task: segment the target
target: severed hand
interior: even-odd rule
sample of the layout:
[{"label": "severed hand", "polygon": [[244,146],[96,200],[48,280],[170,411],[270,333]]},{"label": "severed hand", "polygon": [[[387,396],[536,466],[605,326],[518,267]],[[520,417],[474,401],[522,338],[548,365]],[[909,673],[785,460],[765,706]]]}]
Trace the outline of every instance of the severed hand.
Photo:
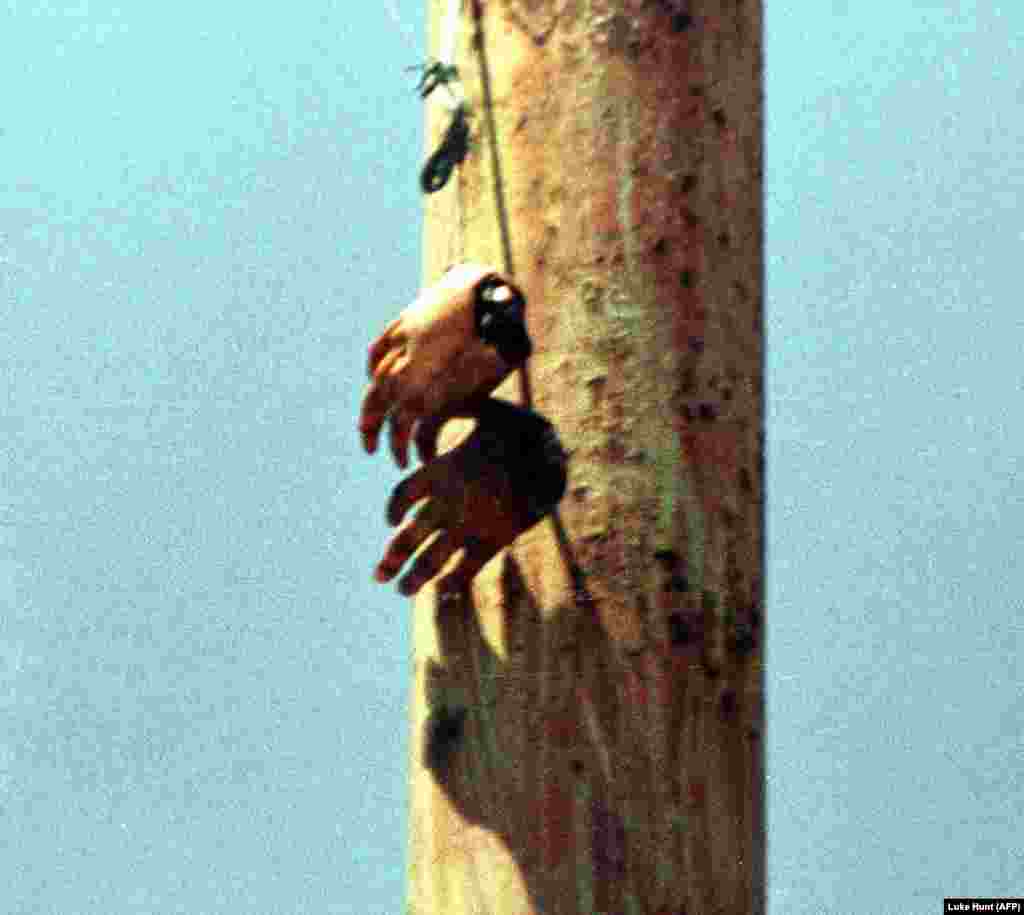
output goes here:
[{"label": "severed hand", "polygon": [[486,398],[426,422],[417,436],[418,449],[425,460],[435,454],[437,433],[448,418],[468,415],[476,420],[476,427],[467,438],[451,450],[429,461],[397,485],[386,508],[389,525],[398,525],[416,502],[423,502],[413,519],[405,523],[390,541],[374,575],[379,582],[391,581],[415,552],[421,550],[398,585],[402,594],[411,595],[440,573],[459,549],[463,554],[437,585],[442,596],[463,590],[490,559],[551,511],[562,497],[566,483],[566,455],[551,424],[535,412],[500,399]]},{"label": "severed hand", "polygon": [[451,410],[456,405],[488,394],[513,370],[528,359],[532,347],[524,324],[525,300],[521,292],[504,275],[477,264],[459,264],[449,270],[439,281],[427,289],[369,346],[368,371],[371,381],[364,398],[359,424],[365,450],[374,453],[384,421],[390,420],[390,445],[397,464],[406,467],[408,446],[415,422]]}]

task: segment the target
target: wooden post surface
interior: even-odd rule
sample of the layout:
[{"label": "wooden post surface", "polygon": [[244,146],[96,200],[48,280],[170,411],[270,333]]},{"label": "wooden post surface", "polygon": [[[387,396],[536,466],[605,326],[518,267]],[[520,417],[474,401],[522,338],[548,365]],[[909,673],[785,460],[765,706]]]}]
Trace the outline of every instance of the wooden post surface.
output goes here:
[{"label": "wooden post surface", "polygon": [[[416,599],[408,909],[416,915],[590,915],[745,915],[764,911],[762,328],[762,10],[757,0],[465,0],[456,58],[470,105],[470,153],[443,190],[426,197],[424,284],[458,260],[504,265],[495,165],[507,207],[515,279],[528,296],[527,320],[535,348],[527,369],[534,408],[552,420],[570,457],[568,487],[555,521],[545,520],[484,568],[464,605],[440,608],[432,585]],[[450,116],[433,98],[428,107],[428,146],[434,150]],[[437,53],[449,0],[430,0],[431,51]],[[497,393],[518,401],[520,387],[512,378]]]}]

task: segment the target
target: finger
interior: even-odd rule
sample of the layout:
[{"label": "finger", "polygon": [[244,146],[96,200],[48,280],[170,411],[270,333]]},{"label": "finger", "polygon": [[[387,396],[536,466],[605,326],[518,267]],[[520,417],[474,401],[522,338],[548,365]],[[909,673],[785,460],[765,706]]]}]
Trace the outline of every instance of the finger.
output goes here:
[{"label": "finger", "polygon": [[373,453],[376,449],[380,431],[396,396],[397,382],[396,378],[398,365],[405,357],[404,346],[389,351],[377,365],[371,386],[373,397],[368,394],[364,408],[365,418],[361,422],[361,427],[364,431],[364,444],[368,452]]},{"label": "finger", "polygon": [[415,441],[416,450],[422,463],[427,463],[435,458],[437,454],[437,440],[440,430],[446,421],[444,416],[433,415],[425,418],[421,418],[416,426]]},{"label": "finger", "polygon": [[375,379],[383,379],[396,373],[396,364],[405,357],[406,349],[404,346],[398,346],[388,351],[377,363],[373,371],[372,377]]},{"label": "finger", "polygon": [[567,480],[567,455],[551,423],[530,409],[491,397],[478,412],[478,425],[460,457],[464,463],[461,468],[462,475],[471,479],[499,469],[522,513],[524,527],[530,527],[554,508],[563,496]]},{"label": "finger", "polygon": [[371,383],[367,388],[362,405],[359,423],[359,427],[365,451],[372,454],[376,451],[380,430],[390,408],[390,384],[386,378],[382,378]]},{"label": "finger", "polygon": [[407,409],[396,409],[392,414],[390,420],[390,445],[392,454],[396,463],[403,469],[408,465],[408,448],[415,421],[415,416],[413,412]]},{"label": "finger", "polygon": [[418,502],[431,494],[433,469],[436,465],[429,467],[422,467],[400,482],[393,490],[387,505],[386,516],[389,525],[395,526],[400,523],[409,509]]},{"label": "finger", "polygon": [[437,455],[438,438],[441,430],[449,420],[457,418],[474,418],[484,408],[486,401],[490,398],[486,396],[469,399],[461,403],[455,404],[435,414],[420,419],[416,427],[415,442],[417,452],[422,462],[426,463],[434,459]]},{"label": "finger", "polygon": [[406,596],[411,596],[415,594],[428,582],[436,577],[457,548],[449,531],[443,531],[431,544],[418,555],[411,569],[399,582],[399,592]]},{"label": "finger", "polygon": [[374,576],[377,581],[382,583],[391,580],[400,570],[405,563],[435,531],[437,527],[433,514],[432,505],[428,501],[420,511],[415,519],[402,527],[389,543],[382,558],[375,571]]},{"label": "finger", "polygon": [[367,372],[370,377],[375,373],[376,365],[387,353],[392,348],[403,341],[397,331],[402,319],[399,317],[390,322],[381,334],[370,345],[368,352]]},{"label": "finger", "polygon": [[482,569],[499,551],[501,547],[493,544],[487,543],[471,538],[467,538],[468,543],[464,543],[463,554],[455,568],[439,580],[437,587],[438,593],[442,599],[468,590],[474,578]]}]

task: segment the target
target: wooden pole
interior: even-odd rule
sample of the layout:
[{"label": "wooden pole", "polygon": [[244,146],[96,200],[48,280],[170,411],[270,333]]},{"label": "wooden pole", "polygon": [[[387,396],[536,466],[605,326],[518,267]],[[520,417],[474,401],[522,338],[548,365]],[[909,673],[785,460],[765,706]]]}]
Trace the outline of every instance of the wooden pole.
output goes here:
[{"label": "wooden pole", "polygon": [[[535,349],[527,369],[533,406],[553,421],[570,456],[569,485],[556,519],[542,522],[483,569],[465,606],[441,608],[430,586],[416,600],[409,911],[418,915],[754,914],[764,910],[762,366],[762,37],[760,0],[466,0],[455,55],[471,107],[470,154],[444,189],[426,198],[424,283],[432,282],[455,260],[511,265],[529,300],[527,318]],[[428,0],[433,53],[440,45],[449,0]],[[433,150],[451,116],[431,102],[427,140]],[[522,386],[510,379],[498,394],[519,401]],[[507,213],[508,251],[499,216]]]}]

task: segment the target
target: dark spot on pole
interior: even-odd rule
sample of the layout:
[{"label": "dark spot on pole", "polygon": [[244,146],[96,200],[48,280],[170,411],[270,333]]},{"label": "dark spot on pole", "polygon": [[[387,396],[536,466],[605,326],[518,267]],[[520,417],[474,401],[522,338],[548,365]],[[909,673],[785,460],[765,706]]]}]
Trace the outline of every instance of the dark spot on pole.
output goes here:
[{"label": "dark spot on pole", "polygon": [[727,688],[722,691],[720,698],[719,711],[722,720],[728,722],[734,721],[736,717],[738,709],[738,703],[736,691],[731,688]]},{"label": "dark spot on pole", "polygon": [[684,208],[682,212],[683,219],[688,228],[692,229],[697,227],[699,224],[699,219],[695,212],[688,208]]},{"label": "dark spot on pole", "polygon": [[713,404],[705,402],[700,404],[699,409],[699,413],[701,420],[709,422],[714,421],[717,417],[717,411]]},{"label": "dark spot on pole", "polygon": [[467,712],[463,707],[449,708],[442,706],[432,710],[425,727],[424,759],[427,768],[437,776],[445,775],[450,765],[452,757],[463,737],[465,720]]},{"label": "dark spot on pole", "polygon": [[670,548],[663,547],[656,550],[653,557],[660,562],[670,567],[675,565],[679,561],[680,557],[676,551]]},{"label": "dark spot on pole", "polygon": [[584,767],[583,762],[577,759],[573,759],[570,764],[570,769],[575,776],[581,776],[584,771]]},{"label": "dark spot on pole", "polygon": [[667,621],[670,641],[673,646],[681,646],[689,644],[694,640],[694,634],[693,629],[680,612],[674,612],[668,616]]},{"label": "dark spot on pole", "polygon": [[[739,561],[734,549],[727,554],[727,562],[726,581],[734,590],[738,589],[740,583],[743,577],[743,573],[739,567]],[[739,519],[739,515],[734,511],[727,507],[723,507],[721,513],[723,524],[727,527],[734,527]]]},{"label": "dark spot on pole", "polygon": [[692,26],[694,22],[693,17],[689,14],[684,12],[679,12],[672,16],[671,25],[674,32],[680,32],[684,31]]},{"label": "dark spot on pole", "polygon": [[697,175],[691,173],[684,176],[681,183],[681,188],[684,193],[688,193],[694,190],[697,185],[698,181]]},{"label": "dark spot on pole", "polygon": [[668,249],[668,241],[663,237],[660,238],[654,243],[653,248],[654,253],[658,255],[664,255]]},{"label": "dark spot on pole", "polygon": [[[680,381],[680,390],[685,394],[690,394],[694,392],[696,388],[697,382],[696,372],[694,367],[692,365],[684,367]],[[684,406],[684,413],[687,419],[692,419],[692,414],[688,412],[689,408]]]},{"label": "dark spot on pole", "polygon": [[731,235],[726,231],[722,231],[717,236],[717,241],[720,246],[724,248],[729,248],[731,241]]},{"label": "dark spot on pole", "polygon": [[751,493],[753,488],[752,480],[752,476],[750,472],[747,468],[740,468],[738,475],[738,481],[741,491],[747,494]]},{"label": "dark spot on pole", "polygon": [[685,269],[680,272],[679,281],[682,288],[689,289],[693,287],[694,283],[694,278],[693,271],[689,269]]},{"label": "dark spot on pole", "polygon": [[715,108],[712,113],[712,118],[714,122],[719,128],[723,128],[727,124],[727,119],[723,108]]},{"label": "dark spot on pole", "polygon": [[684,575],[676,574],[671,576],[665,589],[670,592],[683,593],[688,592],[690,589],[688,578]]},{"label": "dark spot on pole", "polygon": [[622,880],[626,872],[626,833],[625,826],[620,816],[595,799],[591,805],[591,843],[595,875],[600,879]]},{"label": "dark spot on pole", "polygon": [[741,658],[745,657],[751,653],[755,647],[756,641],[751,626],[743,623],[738,623],[735,627],[729,642],[730,647],[735,655]]}]

